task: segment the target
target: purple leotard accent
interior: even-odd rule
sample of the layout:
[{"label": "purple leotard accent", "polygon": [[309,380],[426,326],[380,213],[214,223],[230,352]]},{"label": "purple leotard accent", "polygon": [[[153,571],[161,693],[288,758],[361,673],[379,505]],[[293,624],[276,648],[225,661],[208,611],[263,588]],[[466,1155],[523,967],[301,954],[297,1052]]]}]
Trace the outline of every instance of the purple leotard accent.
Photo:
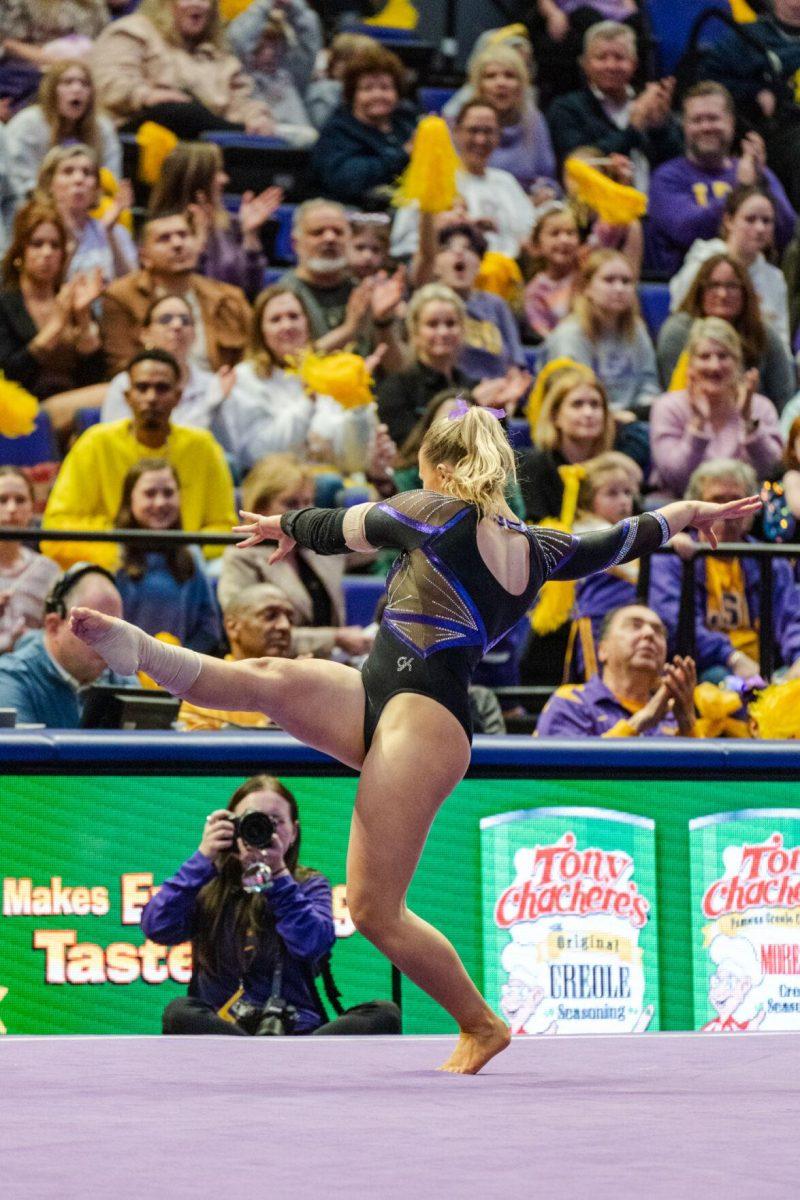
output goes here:
[{"label": "purple leotard accent", "polygon": [[[387,581],[388,599],[378,634],[362,673],[365,690],[365,743],[368,747],[387,700],[401,692],[416,692],[436,700],[452,713],[471,737],[468,688],[473,673],[484,652],[499,641],[529,610],[546,579],[570,579],[605,570],[609,566],[638,557],[662,544],[666,522],[656,514],[645,514],[610,528],[577,537],[558,530],[530,527],[498,517],[498,524],[526,534],[531,548],[528,586],[517,596],[507,591],[490,571],[479,553],[476,536],[480,515],[476,507],[438,493],[419,491],[403,494],[374,506],[364,514],[364,537],[374,547],[394,547],[402,552]],[[310,509],[284,514],[281,527],[300,544],[323,553],[346,553],[343,512]]]}]

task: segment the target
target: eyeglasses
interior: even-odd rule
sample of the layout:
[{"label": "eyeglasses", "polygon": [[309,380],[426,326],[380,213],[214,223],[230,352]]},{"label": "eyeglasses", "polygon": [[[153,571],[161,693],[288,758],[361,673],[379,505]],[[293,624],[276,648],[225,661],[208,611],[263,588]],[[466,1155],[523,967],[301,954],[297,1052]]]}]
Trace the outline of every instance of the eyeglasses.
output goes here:
[{"label": "eyeglasses", "polygon": [[730,293],[743,291],[742,286],[739,282],[731,281],[727,282],[707,281],[704,286],[704,290],[710,290],[721,291]]},{"label": "eyeglasses", "polygon": [[194,320],[189,314],[183,313],[175,313],[173,314],[165,314],[153,318],[153,323],[163,326],[167,326],[176,322],[183,327],[194,326]]}]

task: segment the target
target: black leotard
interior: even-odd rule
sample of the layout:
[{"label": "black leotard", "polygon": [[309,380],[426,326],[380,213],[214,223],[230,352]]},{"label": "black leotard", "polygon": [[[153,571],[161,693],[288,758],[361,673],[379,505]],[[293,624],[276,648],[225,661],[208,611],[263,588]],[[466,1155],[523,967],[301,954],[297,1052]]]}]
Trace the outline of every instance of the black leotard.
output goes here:
[{"label": "black leotard", "polygon": [[368,748],[382,711],[389,699],[400,692],[417,692],[435,699],[456,716],[470,739],[472,734],[468,695],[472,674],[486,651],[503,637],[532,606],[543,583],[550,579],[575,579],[636,558],[662,545],[670,537],[668,524],[660,514],[649,513],[580,537],[547,528],[530,527],[496,517],[500,524],[527,534],[530,547],[530,574],[527,587],[517,596],[505,590],[479,554],[476,535],[480,514],[475,506],[432,491],[411,491],[366,508],[358,544],[348,545],[343,529],[347,510],[303,509],[284,514],[281,528],[300,544],[325,555],[388,546],[402,551],[387,580],[388,598],[381,625],[362,673],[366,696],[364,742]]}]

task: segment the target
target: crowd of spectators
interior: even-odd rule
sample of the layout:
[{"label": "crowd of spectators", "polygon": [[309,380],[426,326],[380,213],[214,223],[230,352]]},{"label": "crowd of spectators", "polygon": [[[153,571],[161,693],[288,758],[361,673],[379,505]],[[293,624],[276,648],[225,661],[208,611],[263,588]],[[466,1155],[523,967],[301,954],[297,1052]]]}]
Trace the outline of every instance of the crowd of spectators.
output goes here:
[{"label": "crowd of spectators", "polygon": [[[86,688],[102,676],[101,664],[65,627],[70,606],[88,603],[201,651],[241,657],[320,655],[360,666],[376,626],[347,620],[347,578],[387,573],[385,553],[346,561],[300,550],[271,566],[268,549],[82,541],[80,534],[115,529],[228,533],[238,507],[268,515],[312,503],[345,505],[419,486],[415,454],[428,425],[449,415],[457,398],[502,410],[519,466],[507,499],[524,520],[585,532],[683,494],[717,502],[763,489],[766,509],[753,528],[725,528],[725,542],[793,542],[800,513],[800,310],[797,142],[800,112],[793,81],[800,62],[800,6],[779,0],[738,38],[732,29],[715,43],[689,87],[659,73],[642,0],[536,0],[526,23],[482,33],[442,111],[459,158],[453,206],[438,214],[392,203],[422,115],[420,83],[388,44],[333,22],[325,6],[306,0],[250,0],[226,24],[218,0],[8,0],[0,14],[0,372],[33,394],[54,437],[59,465],[44,492],[34,468],[0,465],[0,524],[20,529],[41,523],[42,541],[0,541],[0,706],[16,707],[19,722],[78,725]],[[793,559],[773,560],[772,627],[761,627],[758,563],[749,558],[695,556],[696,544],[685,536],[643,574],[635,563],[574,588],[559,612],[536,610],[480,677],[484,685],[545,684],[557,689],[538,720],[538,736],[692,735],[697,678],[731,686],[758,677],[762,638],[770,638],[779,678],[800,673],[800,586]],[[321,386],[302,367],[341,352],[359,357],[374,380],[374,401],[351,406],[334,379]],[[638,216],[612,217],[576,184],[573,162],[647,198]],[[677,656],[684,561],[695,567],[694,659]],[[275,152],[302,156],[306,200],[288,205]],[[183,729],[269,722],[261,715],[211,713],[182,707]],[[233,193],[225,149],[232,134],[247,140],[250,185]],[[153,125],[167,142],[153,183],[140,168]],[[640,301],[643,286],[659,289],[665,310],[658,322]],[[46,541],[46,530],[74,531],[75,541]],[[502,696],[508,721],[520,718],[517,700]]]}]

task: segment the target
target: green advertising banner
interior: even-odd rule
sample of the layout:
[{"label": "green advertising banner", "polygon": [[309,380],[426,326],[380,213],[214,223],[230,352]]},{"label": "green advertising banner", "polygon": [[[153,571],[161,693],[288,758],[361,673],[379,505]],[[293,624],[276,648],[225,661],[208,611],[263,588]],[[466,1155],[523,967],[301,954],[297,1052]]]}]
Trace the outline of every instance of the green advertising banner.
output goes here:
[{"label": "green advertising banner", "polygon": [[[203,775],[109,773],[98,766],[74,775],[64,773],[3,775],[0,787],[0,1027],[12,1034],[157,1034],[164,1005],[184,991],[189,966],[185,951],[144,945],[138,919],[152,888],[173,874],[198,845],[206,814],[224,804],[249,771],[211,766]],[[605,778],[559,779],[510,776],[498,770],[497,776],[467,778],[445,802],[434,823],[409,894],[410,906],[452,940],[477,986],[485,985],[497,1009],[508,977],[498,956],[512,939],[511,931],[494,928],[492,948],[485,941],[486,884],[482,877],[480,820],[513,810],[552,809],[556,815],[578,808],[649,817],[650,827],[622,819],[598,826],[552,825],[520,846],[556,845],[566,831],[575,834],[578,854],[592,849],[629,854],[635,864],[631,879],[649,906],[646,922],[637,933],[621,921],[619,936],[642,950],[640,1010],[655,1009],[648,1028],[693,1029],[692,910],[689,869],[689,821],[699,815],[730,810],[731,779]],[[346,846],[357,780],[353,777],[315,775],[298,763],[278,772],[299,801],[302,829],[301,861],[324,872],[333,886],[339,935],[333,957],[334,974],[346,1006],[391,995],[390,965],[348,922],[344,894]],[[403,1029],[412,1034],[453,1032],[453,1021],[432,999],[403,979]],[[788,809],[796,796],[796,780],[746,782],[749,809]],[[515,882],[513,851],[497,851],[495,900]],[[560,995],[553,1001],[574,1008],[591,1006],[588,999]],[[581,990],[581,975],[560,973],[565,988]],[[651,965],[658,925],[660,989]],[[634,1006],[632,997],[607,997],[608,1005]],[[552,964],[572,963],[570,947],[557,946],[562,956]],[[657,888],[652,866],[652,820],[655,824]],[[800,841],[779,824],[789,848]],[[591,963],[601,962],[596,946],[588,957]],[[571,1018],[562,1018],[561,1027],[576,1028]],[[775,831],[767,820],[762,840]],[[715,1013],[708,1010],[697,1023],[706,1023]],[[484,968],[493,953],[493,974]],[[634,971],[625,980],[633,993]]]},{"label": "green advertising banner", "polygon": [[507,1019],[514,1034],[632,1033],[658,1028],[658,957],[654,821],[610,810],[565,807],[524,810],[487,817],[480,822],[482,863],[484,978],[486,999]]},{"label": "green advertising banner", "polygon": [[690,840],[695,1028],[707,1032],[743,1032],[749,1030],[787,1030],[800,1028],[800,812],[789,809],[750,809],[711,815],[690,821]]},{"label": "green advertising banner", "polygon": [[[154,889],[197,849],[207,813],[226,804],[242,777],[124,778],[74,776],[57,778],[23,777],[3,779],[0,861],[2,865],[2,917],[0,921],[0,989],[7,990],[0,1006],[0,1019],[8,1033],[158,1033],[163,1007],[185,991],[191,972],[189,946],[162,947],[145,940],[139,927],[142,910]],[[344,860],[355,779],[300,778],[286,780],[299,802],[303,829],[300,861],[321,870],[332,883],[338,940],[334,955],[335,977],[346,1005],[391,996],[390,966],[352,927],[344,897]]]}]

